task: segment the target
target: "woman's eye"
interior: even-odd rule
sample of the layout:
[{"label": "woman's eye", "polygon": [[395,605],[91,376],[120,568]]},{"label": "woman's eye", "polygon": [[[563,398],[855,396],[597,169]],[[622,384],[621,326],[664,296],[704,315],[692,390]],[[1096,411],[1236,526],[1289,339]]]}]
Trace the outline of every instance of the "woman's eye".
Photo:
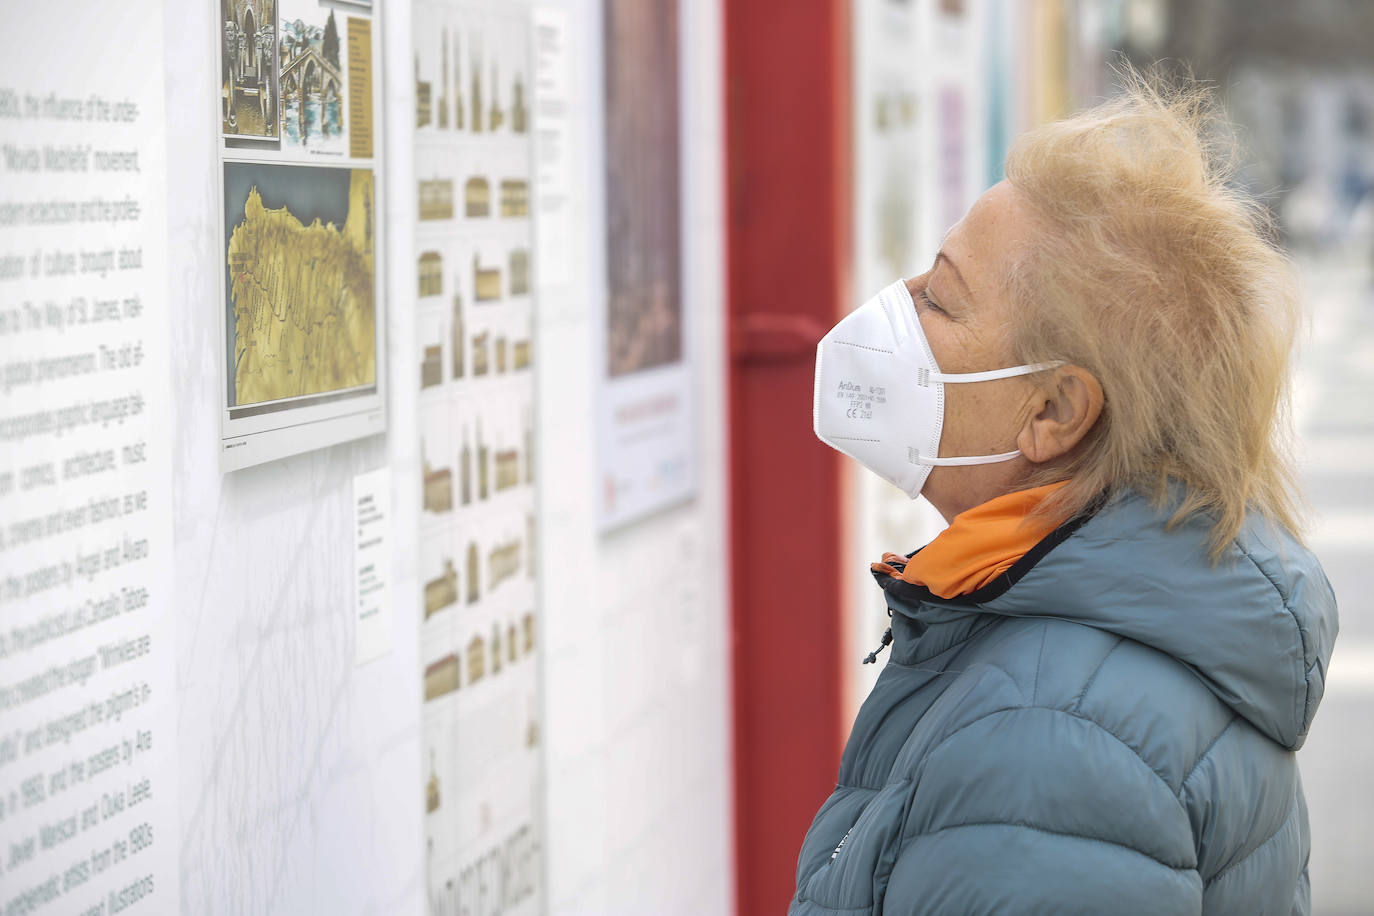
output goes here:
[{"label": "woman's eye", "polygon": [[943,311],[929,296],[927,291],[923,289],[919,294],[919,298],[927,307],[936,311]]}]

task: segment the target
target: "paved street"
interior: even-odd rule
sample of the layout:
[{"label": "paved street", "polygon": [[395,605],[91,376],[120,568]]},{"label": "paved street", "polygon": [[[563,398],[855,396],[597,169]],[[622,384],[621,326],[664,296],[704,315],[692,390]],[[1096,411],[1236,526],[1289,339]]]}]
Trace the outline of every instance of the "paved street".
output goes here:
[{"label": "paved street", "polygon": [[1368,268],[1368,254],[1303,261],[1304,282],[1312,305],[1312,331],[1303,349],[1296,404],[1304,480],[1315,517],[1309,542],[1322,560],[1340,603],[1341,631],[1328,675],[1325,697],[1300,760],[1313,833],[1312,874],[1314,916],[1364,916],[1374,912],[1374,668],[1374,280]]}]

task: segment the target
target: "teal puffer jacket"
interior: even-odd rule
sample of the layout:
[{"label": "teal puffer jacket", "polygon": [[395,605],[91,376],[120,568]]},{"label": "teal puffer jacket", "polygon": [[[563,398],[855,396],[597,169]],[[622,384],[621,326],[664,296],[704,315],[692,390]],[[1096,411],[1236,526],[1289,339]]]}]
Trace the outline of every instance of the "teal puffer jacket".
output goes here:
[{"label": "teal puffer jacket", "polygon": [[1260,519],[1251,519],[1215,567],[1206,556],[1207,526],[1201,518],[1166,532],[1167,515],[1133,494],[1054,532],[998,580],[961,599],[946,600],[896,578],[879,576],[892,617],[892,655],[852,728],[834,792],[815,817],[800,853],[792,915],[824,914],[1288,914],[1308,911],[1309,832],[1296,759],[1317,707],[1338,625],[1334,595],[1316,559],[1293,539]]}]

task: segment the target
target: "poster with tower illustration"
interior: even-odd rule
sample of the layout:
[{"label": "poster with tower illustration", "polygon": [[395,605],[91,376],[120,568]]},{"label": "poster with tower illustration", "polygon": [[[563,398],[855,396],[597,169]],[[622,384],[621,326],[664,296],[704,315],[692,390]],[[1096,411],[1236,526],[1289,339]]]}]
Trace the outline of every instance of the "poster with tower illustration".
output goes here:
[{"label": "poster with tower illustration", "polygon": [[349,154],[348,134],[350,123],[347,101],[350,51],[357,51],[356,43],[351,49],[345,32],[348,16],[332,6],[324,6],[316,0],[280,0],[280,22],[278,32],[281,104],[281,134],[285,148],[322,155],[343,156]]},{"label": "poster with tower illustration", "polygon": [[[480,890],[471,879],[496,848],[527,857],[519,872],[538,876],[540,726],[535,558],[534,368],[531,196],[533,166],[528,91],[531,22],[528,6],[509,2],[461,3],[426,0],[413,5],[414,134],[415,194],[414,327],[420,446],[424,471],[419,541],[424,590],[413,612],[420,623],[420,662],[427,769],[416,789],[425,804],[428,908],[435,913],[481,910]],[[502,912],[539,913],[542,895],[537,880],[517,883]]]}]

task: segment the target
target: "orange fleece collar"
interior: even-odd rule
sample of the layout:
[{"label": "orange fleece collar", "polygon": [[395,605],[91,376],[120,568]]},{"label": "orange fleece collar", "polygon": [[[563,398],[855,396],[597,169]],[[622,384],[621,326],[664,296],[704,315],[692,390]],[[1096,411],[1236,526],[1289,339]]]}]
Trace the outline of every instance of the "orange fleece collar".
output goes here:
[{"label": "orange fleece collar", "polygon": [[[937,597],[950,598],[969,593],[988,584],[1005,572],[1033,547],[1058,527],[1057,521],[1041,518],[1029,518],[1030,514],[1045,498],[1068,482],[1062,482],[1014,492],[990,500],[957,515],[946,529],[909,560],[897,554],[885,553],[882,562],[873,564],[873,569],[924,587]],[[905,569],[899,573],[891,564],[905,562]]]}]

